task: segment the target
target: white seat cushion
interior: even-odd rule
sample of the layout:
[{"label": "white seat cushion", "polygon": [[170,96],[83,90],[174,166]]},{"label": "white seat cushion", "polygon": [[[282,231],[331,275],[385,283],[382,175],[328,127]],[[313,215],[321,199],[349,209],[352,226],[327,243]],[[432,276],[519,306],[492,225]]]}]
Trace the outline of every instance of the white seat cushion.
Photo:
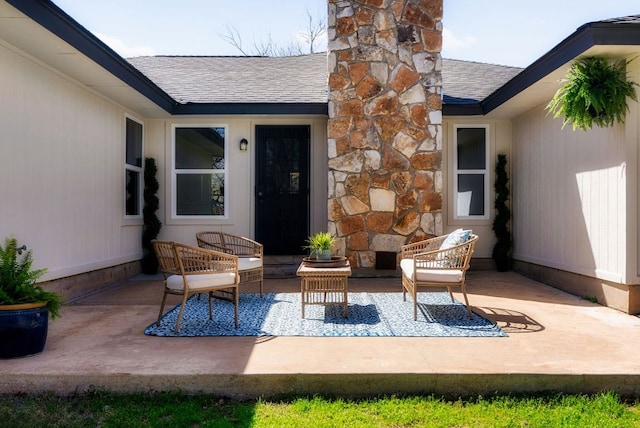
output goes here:
[{"label": "white seat cushion", "polygon": [[[462,281],[463,277],[463,271],[458,269],[438,269],[418,268],[416,273],[417,281],[424,282],[458,283]],[[412,281],[415,281],[414,274],[414,266],[413,259],[402,259],[400,265],[404,275]]]},{"label": "white seat cushion", "polygon": [[[204,289],[214,287],[224,288],[235,284],[235,274],[232,272],[224,272],[220,273],[195,275],[186,275],[190,290]],[[166,283],[167,288],[176,291],[184,290],[184,286],[183,277],[180,275],[172,275],[167,278]]]},{"label": "white seat cushion", "polygon": [[262,267],[263,263],[262,262],[262,258],[256,257],[238,257],[238,271],[249,270],[254,269]]}]

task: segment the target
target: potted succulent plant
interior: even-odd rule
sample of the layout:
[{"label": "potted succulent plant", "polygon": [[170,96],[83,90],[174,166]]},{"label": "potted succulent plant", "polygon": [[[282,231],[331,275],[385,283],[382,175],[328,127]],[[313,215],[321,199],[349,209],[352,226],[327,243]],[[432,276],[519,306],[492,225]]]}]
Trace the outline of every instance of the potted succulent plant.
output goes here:
[{"label": "potted succulent plant", "polygon": [[331,260],[331,248],[335,242],[335,237],[328,232],[319,232],[315,234],[308,237],[307,241],[308,245],[307,245],[302,248],[311,250],[316,256],[317,260]]},{"label": "potted succulent plant", "polygon": [[0,245],[0,358],[15,358],[40,353],[44,348],[47,335],[49,313],[52,319],[58,317],[61,297],[54,293],[45,290],[35,282],[45,273],[47,269],[38,269],[32,270],[32,257],[31,250],[27,250],[25,246],[19,246],[16,238],[10,237],[5,239],[4,246]]}]

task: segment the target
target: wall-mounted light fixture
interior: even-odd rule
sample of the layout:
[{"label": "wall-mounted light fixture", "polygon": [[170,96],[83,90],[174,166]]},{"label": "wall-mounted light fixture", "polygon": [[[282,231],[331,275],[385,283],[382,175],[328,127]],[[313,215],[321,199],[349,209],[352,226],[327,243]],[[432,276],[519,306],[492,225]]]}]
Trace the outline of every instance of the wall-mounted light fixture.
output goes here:
[{"label": "wall-mounted light fixture", "polygon": [[247,151],[248,146],[248,142],[247,139],[244,138],[240,140],[240,150],[243,151]]}]

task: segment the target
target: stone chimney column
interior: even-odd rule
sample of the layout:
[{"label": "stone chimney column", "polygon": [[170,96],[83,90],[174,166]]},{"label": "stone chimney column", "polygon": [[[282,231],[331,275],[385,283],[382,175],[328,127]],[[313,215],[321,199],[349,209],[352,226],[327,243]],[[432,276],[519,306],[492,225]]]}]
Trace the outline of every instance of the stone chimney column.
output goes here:
[{"label": "stone chimney column", "polygon": [[329,104],[328,139],[329,194],[328,209],[329,231],[337,236],[340,252],[348,257],[353,267],[374,267],[376,251],[399,251],[402,244],[422,239],[426,234],[442,234],[442,143],[441,60],[443,0],[329,0],[328,39]]}]

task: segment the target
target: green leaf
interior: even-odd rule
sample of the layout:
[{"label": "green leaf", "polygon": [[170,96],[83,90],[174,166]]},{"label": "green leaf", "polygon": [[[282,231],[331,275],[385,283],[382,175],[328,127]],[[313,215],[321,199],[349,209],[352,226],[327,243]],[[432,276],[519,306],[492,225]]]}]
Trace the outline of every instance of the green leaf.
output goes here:
[{"label": "green leaf", "polygon": [[24,248],[20,248],[16,239],[12,237],[7,237],[4,242],[4,246],[0,246],[0,305],[7,305],[27,303],[46,302],[53,320],[59,315],[60,298],[57,294],[44,290],[41,286],[36,284],[37,280],[46,273],[47,269],[38,269],[32,270],[32,252]]},{"label": "green leaf", "polygon": [[303,249],[320,250],[327,250],[331,248],[335,241],[335,237],[334,237],[328,232],[319,232],[310,236],[307,240],[308,245],[304,246]]},{"label": "green leaf", "polygon": [[626,71],[627,62],[614,62],[602,57],[586,57],[577,60],[572,64],[566,75],[567,82],[558,89],[546,108],[555,118],[564,117],[562,127],[571,122],[574,130],[579,129],[586,130],[590,129],[595,125],[601,127],[609,127],[617,123],[624,123],[626,114],[629,110],[627,102],[627,96],[637,102],[637,94],[635,88],[638,84],[627,80]]}]

